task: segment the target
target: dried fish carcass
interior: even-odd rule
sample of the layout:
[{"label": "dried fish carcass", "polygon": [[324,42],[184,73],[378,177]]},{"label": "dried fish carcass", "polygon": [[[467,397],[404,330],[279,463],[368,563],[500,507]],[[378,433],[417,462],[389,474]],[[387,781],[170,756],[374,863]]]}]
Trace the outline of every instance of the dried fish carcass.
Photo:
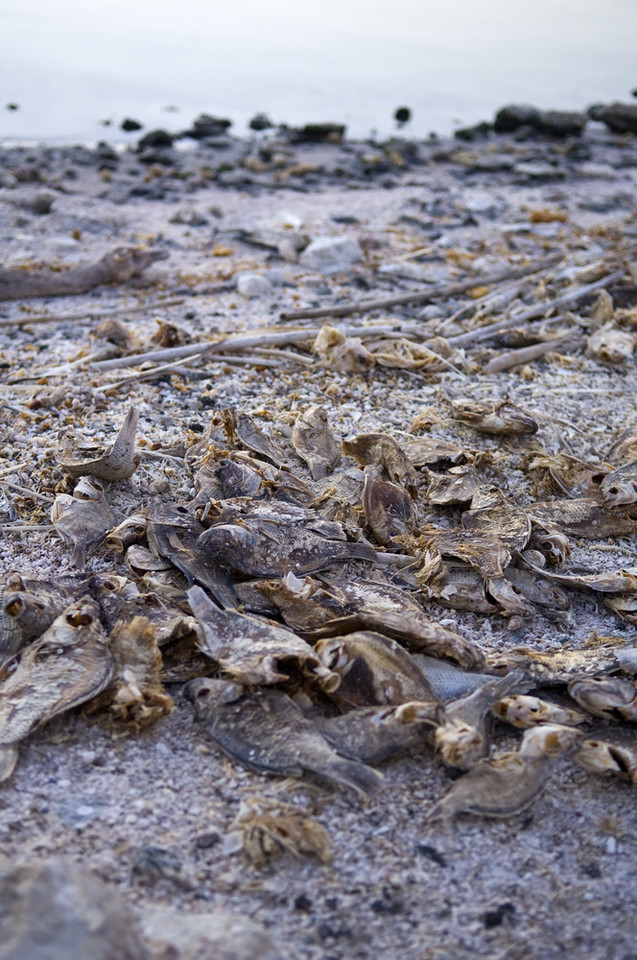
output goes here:
[{"label": "dried fish carcass", "polygon": [[72,558],[75,565],[81,568],[85,567],[86,551],[100,543],[109,529],[113,527],[115,517],[104,495],[104,490],[100,481],[83,476],[79,481],[72,495],[61,494],[57,496],[51,509],[51,520],[61,538],[73,546]]},{"label": "dried fish carcass", "polygon": [[536,433],[539,425],[533,416],[509,400],[486,402],[475,401],[469,398],[460,398],[447,394],[447,398],[452,406],[453,415],[463,423],[479,431],[495,435],[531,435]]},{"label": "dried fish carcass", "polygon": [[518,648],[499,655],[489,660],[489,667],[495,671],[521,668],[540,685],[566,684],[584,678],[622,671],[637,676],[637,647],[620,644],[581,649],[561,649],[550,652],[542,652],[529,648]]},{"label": "dried fish carcass", "polygon": [[606,509],[598,500],[591,498],[582,498],[575,500],[559,500],[533,503],[525,509],[533,522],[543,528],[547,525],[558,527],[563,534],[585,538],[600,539],[612,536],[634,533],[637,529],[637,522],[629,512],[622,512]]},{"label": "dried fish carcass", "polygon": [[443,709],[435,700],[407,702],[398,706],[378,706],[362,707],[334,717],[318,715],[312,718],[323,735],[341,756],[368,764],[375,764],[399,753],[414,749],[421,749],[430,743],[432,730],[442,719]]},{"label": "dried fish carcass", "polygon": [[291,438],[293,446],[297,454],[309,467],[313,480],[321,480],[330,474],[340,459],[340,455],[336,442],[329,425],[327,414],[324,408],[319,405],[315,405],[308,408],[299,415],[294,425]]},{"label": "dried fish carcass", "polygon": [[[89,584],[84,576],[58,577],[39,581],[13,571],[7,579],[2,597],[2,613],[17,631],[11,631],[11,635],[15,635],[16,646],[14,652],[26,643],[41,636],[51,626],[54,621],[71,603],[87,593]],[[0,658],[8,649],[4,650],[0,647]]]},{"label": "dried fish carcass", "polygon": [[138,418],[138,410],[131,406],[113,444],[105,449],[97,450],[75,445],[71,438],[66,438],[57,460],[67,473],[77,477],[90,475],[101,480],[116,481],[129,478],[133,474],[140,462],[139,455],[135,455],[135,436]]},{"label": "dried fish carcass", "polygon": [[360,339],[356,337],[347,337],[340,331],[328,324],[323,324],[312,345],[313,353],[318,357],[325,368],[346,373],[364,373],[375,365],[375,358],[365,347]]},{"label": "dried fish carcass", "polygon": [[232,679],[244,684],[260,684],[265,685],[297,680],[308,675],[319,677],[326,685],[338,678],[322,667],[319,657],[310,645],[292,632],[271,621],[228,610],[222,610],[211,601],[200,587],[194,586],[188,592],[188,600],[201,629],[201,637],[197,645],[200,651],[216,663]]},{"label": "dried fish carcass", "polygon": [[361,434],[342,442],[342,447],[345,454],[352,457],[363,466],[375,465],[382,468],[391,482],[404,486],[413,496],[417,495],[416,476],[413,465],[398,443],[391,437],[386,434],[376,433]]},{"label": "dried fish carcass", "polygon": [[81,598],[69,607],[58,617],[41,638],[35,641],[23,651],[15,670],[11,672],[0,688],[0,749],[2,756],[0,767],[6,778],[11,774],[17,760],[18,746],[27,736],[54,717],[73,708],[98,695],[110,682],[113,672],[113,660],[104,631],[99,620],[99,607],[93,599]]},{"label": "dried fish carcass", "polygon": [[576,725],[584,722],[587,718],[581,712],[526,694],[510,694],[499,699],[491,705],[492,712],[499,719],[518,728],[527,729],[542,724]]},{"label": "dried fish carcass", "polygon": [[409,653],[395,641],[371,631],[356,631],[343,637],[322,639],[317,642],[315,650],[325,668],[330,672],[329,680],[324,686],[330,697],[343,707],[382,705],[398,705],[411,700],[437,701],[426,678]]},{"label": "dried fish carcass", "polygon": [[589,677],[572,681],[568,687],[569,693],[578,704],[594,715],[607,719],[618,718],[637,721],[637,688],[632,681],[615,677]]},{"label": "dried fish carcass", "polygon": [[490,759],[483,758],[470,770],[455,782],[443,797],[436,803],[427,816],[427,822],[448,818],[458,813],[467,813],[489,817],[508,817],[521,813],[529,807],[542,791],[558,758],[573,749],[582,735],[572,728],[555,725],[538,726],[526,731],[519,750],[499,754]]},{"label": "dried fish carcass", "polygon": [[605,475],[600,485],[601,497],[606,507],[613,508],[617,507],[622,508],[637,503],[637,459],[627,464],[621,466]]},{"label": "dried fish carcass", "polygon": [[203,678],[189,682],[184,692],[193,705],[196,718],[204,725],[207,733],[231,759],[258,773],[300,777],[307,771],[336,783],[347,786],[364,795],[371,793],[382,784],[382,776],[367,766],[340,757],[328,743],[311,720],[305,716],[297,704],[283,692],[267,688],[248,694],[240,684]]},{"label": "dried fish carcass", "polygon": [[395,484],[381,480],[377,475],[378,468],[367,466],[365,470],[365,478],[362,501],[365,518],[376,540],[383,545],[389,545],[395,537],[409,535],[416,527],[416,510],[410,494],[403,488]]},{"label": "dried fish carcass", "polygon": [[598,774],[614,774],[633,783],[637,783],[637,749],[633,746],[594,739],[584,739],[573,755],[573,761],[588,772]]}]

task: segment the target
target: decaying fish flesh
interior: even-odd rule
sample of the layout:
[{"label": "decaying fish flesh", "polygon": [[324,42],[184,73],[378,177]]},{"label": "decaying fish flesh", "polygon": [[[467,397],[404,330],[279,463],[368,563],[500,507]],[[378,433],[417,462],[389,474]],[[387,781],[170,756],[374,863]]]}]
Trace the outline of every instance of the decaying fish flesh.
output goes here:
[{"label": "decaying fish flesh", "polygon": [[376,433],[358,435],[342,442],[342,447],[345,454],[352,457],[363,466],[375,465],[381,467],[390,481],[403,486],[413,495],[417,495],[416,476],[414,466],[398,443],[391,437],[386,434]]},{"label": "decaying fish flesh", "polygon": [[271,684],[281,682],[304,675],[314,675],[329,687],[330,682],[338,683],[338,677],[323,668],[318,655],[308,643],[289,630],[271,621],[228,610],[222,610],[210,600],[200,587],[194,586],[188,592],[188,598],[191,608],[201,627],[202,635],[197,645],[199,650],[219,665],[221,669],[233,679],[244,684]]},{"label": "decaying fish flesh", "polygon": [[492,704],[491,709],[494,715],[501,720],[518,728],[527,729],[542,724],[576,725],[585,721],[587,717],[580,712],[559,705],[527,694],[513,694],[503,697]]},{"label": "decaying fish flesh", "polygon": [[476,568],[486,579],[503,577],[505,569],[511,561],[511,553],[507,546],[496,536],[487,531],[458,529],[445,531],[430,524],[422,527],[421,536],[417,543],[417,551],[421,556],[432,550],[436,551],[444,558],[463,561]]},{"label": "decaying fish flesh", "polygon": [[424,594],[429,598],[434,599],[454,609],[469,610],[478,613],[494,614],[498,612],[498,606],[488,598],[484,579],[477,569],[467,564],[450,562],[445,564],[438,553],[427,556],[415,576],[417,582]]},{"label": "decaying fish flesh", "polygon": [[532,521],[543,526],[547,524],[556,526],[565,534],[584,538],[597,539],[637,532],[637,521],[628,513],[606,509],[599,501],[592,498],[581,498],[576,500],[561,500],[532,503],[525,508]]},{"label": "decaying fish flesh", "polygon": [[633,783],[637,783],[637,748],[619,744],[603,740],[587,739],[581,742],[573,755],[573,760],[586,771],[595,774],[614,774]]},{"label": "decaying fish flesh", "polygon": [[329,864],[333,858],[333,850],[329,834],[319,821],[304,810],[290,804],[258,798],[252,798],[241,803],[238,814],[230,825],[225,848],[232,850],[235,842],[254,866],[263,867],[272,859],[287,852],[297,856],[315,856],[324,864]]},{"label": "decaying fish flesh", "polygon": [[436,701],[430,685],[423,673],[408,652],[395,641],[371,631],[358,631],[343,637],[322,639],[317,642],[315,650],[323,665],[329,672],[330,676],[324,688],[335,701],[343,707],[382,705],[398,705],[413,700]]},{"label": "decaying fish flesh", "polygon": [[104,631],[99,620],[99,608],[95,600],[83,598],[71,605],[54,622],[41,638],[35,641],[22,652],[17,666],[0,687],[0,749],[8,748],[10,753],[32,732],[59,714],[65,712],[99,694],[110,682],[113,672],[113,660]]},{"label": "decaying fish flesh", "polygon": [[[217,460],[213,470],[214,477],[220,485],[223,498],[242,497],[258,498],[266,496],[264,484],[265,477],[262,471],[239,459],[222,458]],[[202,489],[200,481],[201,470],[197,475],[199,484],[196,488],[196,493],[200,494]],[[209,485],[205,492],[211,491]]]},{"label": "decaying fish flesh", "polygon": [[465,465],[450,468],[447,474],[439,474],[429,470],[427,474],[429,482],[425,495],[428,503],[441,506],[461,504],[471,501],[481,481],[472,465]]},{"label": "decaying fish flesh", "polygon": [[513,671],[504,677],[487,679],[484,684],[469,694],[446,704],[444,719],[436,729],[434,735],[434,744],[445,765],[466,771],[472,768],[483,757],[487,756],[490,748],[491,720],[491,705],[514,689],[525,688],[522,672]]},{"label": "decaying fish flesh", "polygon": [[133,514],[111,530],[107,535],[104,542],[106,546],[122,554],[124,554],[131,545],[136,544],[145,539],[147,526],[147,518],[142,514]]},{"label": "decaying fish flesh", "polygon": [[637,674],[637,647],[625,645],[600,646],[575,650],[571,649],[562,649],[546,653],[528,648],[518,648],[489,659],[489,667],[495,671],[503,669],[508,670],[520,668],[541,685],[566,684],[578,679],[622,671],[633,675]]},{"label": "decaying fish flesh", "polygon": [[59,464],[67,473],[77,477],[89,475],[105,481],[115,481],[130,478],[140,463],[139,455],[135,455],[135,436],[138,418],[138,409],[131,406],[113,444],[104,450],[87,449],[67,438],[58,457]]},{"label": "decaying fish flesh", "polygon": [[604,476],[600,486],[601,495],[605,505],[611,508],[637,504],[637,459],[616,469]]},{"label": "decaying fish flesh", "polygon": [[452,463],[456,463],[465,458],[466,454],[464,450],[456,444],[428,435],[417,437],[409,437],[401,441],[401,446],[404,452],[414,467],[429,466],[447,461]]},{"label": "decaying fish flesh", "polygon": [[251,577],[284,577],[291,569],[297,576],[319,571],[335,563],[355,558],[369,560],[375,559],[376,552],[369,544],[329,538],[313,530],[273,520],[260,519],[251,517],[248,525],[235,523],[217,523],[201,534],[198,543],[204,556],[218,565],[240,575]]},{"label": "decaying fish flesh", "polygon": [[568,692],[578,704],[594,715],[602,718],[609,719],[620,717],[627,720],[637,721],[637,689],[634,683],[630,680],[613,677],[590,677],[574,681],[568,685]]},{"label": "decaying fish flesh", "polygon": [[138,732],[171,712],[174,706],[173,700],[166,692],[161,681],[163,663],[153,627],[147,618],[139,616],[129,621],[118,621],[110,632],[108,642],[114,665],[112,680],[100,695],[89,702],[84,709],[88,716],[99,715],[101,719],[114,723],[119,732]]},{"label": "decaying fish flesh", "polygon": [[231,582],[226,570],[218,565],[201,546],[199,540],[205,529],[185,508],[171,503],[156,501],[149,506],[147,513],[147,534],[150,547],[157,556],[166,558],[192,582],[198,582],[208,589],[218,603],[225,607],[235,607],[237,602]]},{"label": "decaying fish flesh", "polygon": [[551,454],[535,451],[523,457],[522,466],[526,471],[546,471],[555,486],[566,495],[573,498],[598,498],[600,494],[600,484],[609,468],[606,464],[594,464],[563,453]]},{"label": "decaying fish flesh", "polygon": [[109,529],[113,527],[115,517],[104,495],[103,486],[99,480],[81,477],[72,495],[62,494],[57,496],[51,509],[51,520],[62,540],[73,546],[72,561],[79,568],[84,568],[87,550],[100,543]]},{"label": "decaying fish flesh", "polygon": [[376,771],[360,763],[341,758],[328,743],[313,723],[290,697],[280,691],[267,688],[249,694],[238,684],[204,678],[189,682],[184,692],[193,705],[196,718],[204,724],[207,733],[227,755],[249,769],[261,773],[300,777],[307,771],[351,788],[363,795],[369,794],[382,783],[382,776]]},{"label": "decaying fish flesh", "polygon": [[414,530],[416,523],[416,513],[413,501],[408,491],[395,484],[380,479],[376,475],[377,467],[366,467],[362,499],[365,518],[376,540],[383,545],[389,545],[395,537],[408,535]]},{"label": "decaying fish flesh", "polygon": [[443,713],[441,706],[435,701],[412,701],[394,707],[373,706],[354,709],[342,715],[331,717],[319,715],[312,718],[323,735],[340,755],[369,764],[378,763],[396,754],[415,748],[421,748],[429,742],[431,730],[441,720]]},{"label": "decaying fish flesh", "polygon": [[458,813],[467,813],[489,817],[504,817],[513,816],[526,810],[542,791],[559,756],[572,750],[581,735],[573,728],[548,725],[526,730],[519,750],[500,754],[490,759],[483,758],[463,776],[456,780],[444,796],[436,803],[427,816],[427,822],[448,818]]},{"label": "decaying fish flesh", "polygon": [[539,567],[534,564],[529,564],[534,572],[510,565],[505,572],[506,579],[530,602],[546,609],[542,611],[548,616],[551,612],[568,610],[571,605],[570,597],[546,575],[545,568]]},{"label": "decaying fish flesh", "polygon": [[19,624],[10,616],[8,616],[0,607],[0,669],[7,660],[11,659],[23,644],[23,633]]},{"label": "decaying fish flesh", "polygon": [[505,502],[494,505],[475,508],[475,497],[471,509],[463,513],[461,518],[462,526],[468,530],[478,530],[487,532],[499,538],[509,549],[521,551],[526,547],[531,535],[531,522],[525,510]]},{"label": "decaying fish flesh", "polygon": [[452,396],[447,392],[446,396],[450,403],[455,417],[465,424],[479,431],[495,435],[530,435],[536,433],[538,429],[538,423],[530,414],[509,400],[489,402],[479,402],[471,399]]},{"label": "decaying fish flesh", "polygon": [[444,702],[458,699],[472,693],[494,678],[492,674],[469,671],[461,668],[450,662],[420,654],[414,654],[413,657],[427,678],[436,697]]},{"label": "decaying fish flesh", "polygon": [[226,412],[232,419],[234,434],[244,447],[256,453],[280,467],[286,460],[284,453],[278,444],[264,433],[257,425],[254,419],[243,411],[237,410]]},{"label": "decaying fish flesh", "polygon": [[[14,572],[7,579],[2,600],[2,614],[8,618],[18,631],[19,641],[14,651],[31,640],[41,636],[68,606],[87,592],[88,586],[86,579],[82,576],[74,577],[62,577],[37,581]],[[0,648],[0,659],[2,659],[2,648]]]},{"label": "decaying fish flesh", "polygon": [[294,425],[291,438],[293,447],[298,455],[309,467],[313,480],[319,480],[329,475],[333,470],[340,458],[339,450],[329,425],[327,414],[324,408],[319,405],[315,405],[308,408],[299,415]]},{"label": "decaying fish flesh", "polygon": [[526,557],[522,557],[523,562],[539,576],[552,582],[575,589],[583,589],[603,593],[637,594],[637,568],[628,568],[617,571],[610,571],[597,574],[557,574],[543,568],[538,568]]},{"label": "decaying fish flesh", "polygon": [[483,661],[482,653],[474,644],[426,615],[421,605],[407,592],[387,582],[376,580],[325,579],[323,583],[307,577],[303,580],[289,573],[284,580],[263,582],[261,588],[265,595],[276,603],[285,621],[292,629],[312,637],[332,636],[363,629],[381,632],[409,645],[412,649],[450,658],[467,667],[479,667]]},{"label": "decaying fish flesh", "polygon": [[374,366],[375,360],[373,356],[365,347],[360,339],[355,337],[347,337],[340,331],[328,324],[324,324],[317,335],[312,348],[314,353],[326,368],[347,373],[364,373]]},{"label": "decaying fish flesh", "polygon": [[571,553],[569,541],[564,532],[556,525],[550,522],[538,522],[537,518],[532,518],[532,531],[529,543],[529,548],[537,551],[544,558],[544,564],[549,564],[553,566],[558,566],[564,563]]}]

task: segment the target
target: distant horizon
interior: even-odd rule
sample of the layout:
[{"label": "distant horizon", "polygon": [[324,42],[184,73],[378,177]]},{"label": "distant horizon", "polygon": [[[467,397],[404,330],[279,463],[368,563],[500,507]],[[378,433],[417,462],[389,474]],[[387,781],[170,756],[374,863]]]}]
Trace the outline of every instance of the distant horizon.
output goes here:
[{"label": "distant horizon", "polygon": [[[457,126],[492,120],[496,110],[507,102],[531,103],[542,108],[582,110],[595,101],[628,100],[637,83],[634,41],[637,34],[637,5],[631,0],[607,0],[602,10],[595,0],[523,0],[512,9],[507,0],[486,0],[478,7],[470,0],[450,0],[442,9],[432,0],[397,0],[389,7],[380,0],[353,0],[342,10],[336,0],[324,0],[320,9],[300,10],[292,0],[278,0],[266,8],[256,0],[238,0],[230,7],[184,0],[177,7],[172,0],[109,0],[108,6],[89,10],[78,0],[21,0],[19,5],[0,0],[3,29],[0,40],[3,69],[0,105],[0,139],[72,142],[103,140],[130,142],[137,136],[118,130],[125,116],[139,121],[146,130],[162,126],[173,131],[185,128],[202,112],[229,117],[234,134],[245,135],[250,118],[262,111],[275,123],[344,122],[350,137],[387,136],[398,130],[392,116],[398,106],[410,107],[413,119],[402,133],[423,139],[432,131],[445,136]],[[10,102],[20,105],[16,112],[5,109]]]}]

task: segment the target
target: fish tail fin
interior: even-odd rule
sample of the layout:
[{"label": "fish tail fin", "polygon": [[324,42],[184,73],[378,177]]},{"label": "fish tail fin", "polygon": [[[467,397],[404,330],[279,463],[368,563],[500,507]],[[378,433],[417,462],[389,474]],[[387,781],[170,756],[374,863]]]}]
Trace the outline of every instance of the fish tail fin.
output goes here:
[{"label": "fish tail fin", "polygon": [[329,767],[328,774],[330,778],[353,789],[359,793],[368,796],[382,785],[384,778],[382,774],[362,763],[343,759],[333,760]]},{"label": "fish tail fin", "polygon": [[356,558],[374,561],[376,558],[377,552],[372,545],[361,541],[357,542],[353,542],[349,544],[351,557]]}]

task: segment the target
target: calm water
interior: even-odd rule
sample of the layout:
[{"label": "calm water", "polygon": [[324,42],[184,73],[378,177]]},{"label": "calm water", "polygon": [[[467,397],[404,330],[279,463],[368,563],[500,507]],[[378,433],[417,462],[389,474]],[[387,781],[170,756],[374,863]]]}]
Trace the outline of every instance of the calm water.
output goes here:
[{"label": "calm water", "polygon": [[[345,122],[352,136],[366,136],[373,129],[384,135],[393,131],[392,111],[403,103],[413,109],[413,120],[406,132],[419,136],[492,117],[497,107],[509,101],[530,102],[543,107],[581,108],[596,100],[625,99],[637,84],[637,0],[363,0],[270,0],[105,0],[95,5],[82,0],[0,0],[0,138],[77,140],[126,139],[116,128],[123,117],[132,116],[150,127],[182,128],[203,111],[232,118],[239,134],[256,111],[264,111],[275,121],[294,123],[325,120]],[[3,104],[16,101],[21,110],[9,113]],[[114,121],[110,129],[99,125],[104,118]]]}]

